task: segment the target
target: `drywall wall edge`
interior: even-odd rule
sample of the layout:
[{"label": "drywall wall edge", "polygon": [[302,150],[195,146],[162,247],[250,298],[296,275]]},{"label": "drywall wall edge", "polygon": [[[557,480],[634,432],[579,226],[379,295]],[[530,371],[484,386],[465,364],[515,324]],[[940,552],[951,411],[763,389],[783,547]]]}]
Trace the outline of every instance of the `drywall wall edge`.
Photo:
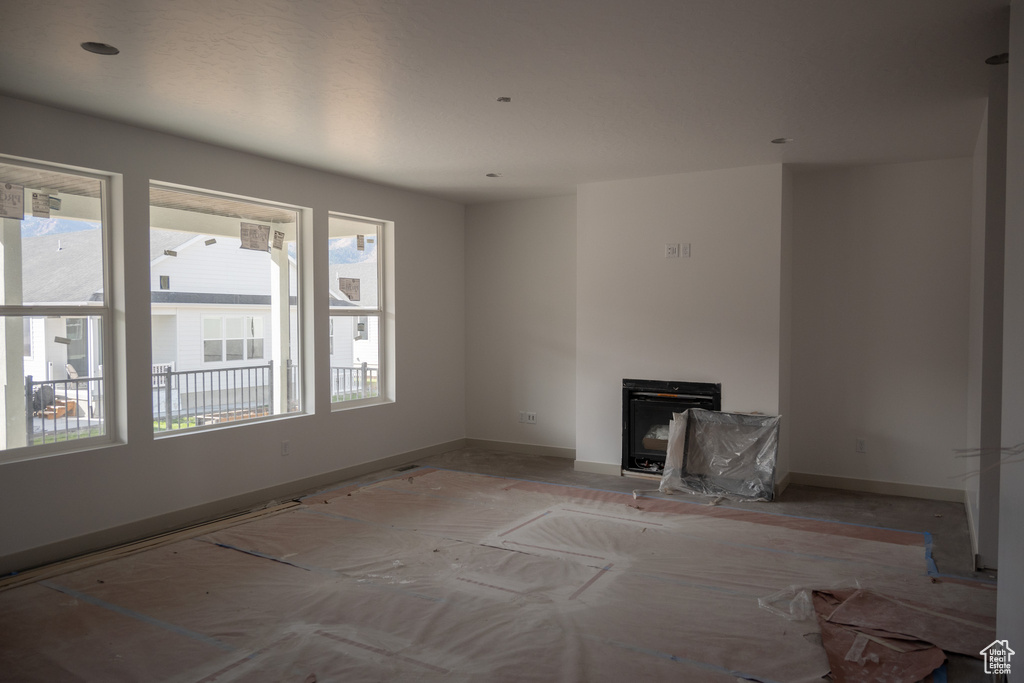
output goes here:
[{"label": "drywall wall edge", "polygon": [[395,455],[232,497],[37,547],[0,557],[0,576],[120,545],[189,526],[206,522],[253,508],[278,499],[290,499],[344,480],[391,468],[424,458],[465,447],[466,439],[459,439]]},{"label": "drywall wall edge", "polygon": [[889,495],[893,495],[939,501],[964,502],[964,489],[957,489],[859,479],[824,475],[789,472],[789,484],[805,485]]},{"label": "drywall wall edge", "polygon": [[574,463],[574,469],[577,471],[601,474],[620,476],[622,472],[622,468],[621,463],[610,463],[581,460],[577,459]]},{"label": "drywall wall edge", "polygon": [[559,447],[490,440],[466,438],[466,447],[510,452],[530,455],[556,457],[572,459],[577,458],[575,449]]}]

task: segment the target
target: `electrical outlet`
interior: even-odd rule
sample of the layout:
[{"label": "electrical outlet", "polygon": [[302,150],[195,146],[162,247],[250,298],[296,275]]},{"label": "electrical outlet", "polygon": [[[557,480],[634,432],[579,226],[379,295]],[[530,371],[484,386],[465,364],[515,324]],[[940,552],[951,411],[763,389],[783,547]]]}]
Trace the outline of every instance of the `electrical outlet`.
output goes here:
[{"label": "electrical outlet", "polygon": [[526,412],[526,420],[525,420],[527,424],[537,424],[537,414],[534,412]]},{"label": "electrical outlet", "polygon": [[290,453],[290,443],[287,439],[281,442],[281,456],[288,456]]},{"label": "electrical outlet", "polygon": [[855,452],[860,453],[867,453],[866,439],[862,438],[857,438],[855,441]]},{"label": "electrical outlet", "polygon": [[680,254],[680,245],[676,243],[665,244],[665,258],[678,258]]}]

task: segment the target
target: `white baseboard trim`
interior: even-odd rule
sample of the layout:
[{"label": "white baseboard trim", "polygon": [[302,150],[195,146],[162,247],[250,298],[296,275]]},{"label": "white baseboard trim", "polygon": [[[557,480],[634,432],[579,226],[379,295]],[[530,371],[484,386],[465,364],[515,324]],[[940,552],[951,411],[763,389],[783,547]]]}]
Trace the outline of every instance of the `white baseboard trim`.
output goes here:
[{"label": "white baseboard trim", "polygon": [[264,506],[271,501],[292,499],[321,489],[335,483],[374,472],[399,466],[423,458],[466,447],[465,438],[390,456],[212,502],[14,553],[0,558],[0,576],[16,571],[22,571],[85,554],[133,542]]},{"label": "white baseboard trim", "polygon": [[791,473],[786,473],[780,480],[775,482],[774,498],[778,498],[792,482],[792,478]]},{"label": "white baseboard trim", "polygon": [[622,467],[621,463],[607,463],[582,460],[576,459],[574,463],[574,469],[583,472],[621,476],[622,472]]},{"label": "white baseboard trim", "polygon": [[794,472],[787,474],[788,480],[787,484],[796,484],[891,495],[943,501],[947,501],[963,503],[965,493],[963,489],[947,488],[879,481]]},{"label": "white baseboard trim", "polygon": [[575,449],[530,444],[466,438],[466,446],[491,450],[500,450],[531,455],[567,458],[572,459],[577,458]]}]

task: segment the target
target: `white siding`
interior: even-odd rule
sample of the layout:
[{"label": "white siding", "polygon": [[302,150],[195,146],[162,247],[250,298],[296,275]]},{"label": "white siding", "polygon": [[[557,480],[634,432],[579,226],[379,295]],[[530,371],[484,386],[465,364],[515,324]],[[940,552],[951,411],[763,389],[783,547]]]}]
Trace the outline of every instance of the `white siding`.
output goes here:
[{"label": "white siding", "polygon": [[270,253],[240,249],[238,239],[218,237],[213,245],[205,245],[205,236],[176,251],[178,256],[158,256],[151,266],[151,291],[160,291],[160,275],[170,276],[170,292],[244,294],[270,296]]}]

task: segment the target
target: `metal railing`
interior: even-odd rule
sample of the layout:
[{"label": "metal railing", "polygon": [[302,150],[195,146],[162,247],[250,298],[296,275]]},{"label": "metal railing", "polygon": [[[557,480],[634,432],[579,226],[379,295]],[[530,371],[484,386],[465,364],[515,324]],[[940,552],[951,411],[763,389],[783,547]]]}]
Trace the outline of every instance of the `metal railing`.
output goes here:
[{"label": "metal railing", "polygon": [[360,366],[352,367],[331,367],[331,388],[332,402],[343,401],[375,397],[379,396],[379,389],[378,382],[379,376],[377,368],[369,368],[366,362]]},{"label": "metal railing", "polygon": [[269,415],[273,414],[273,361],[264,364],[220,369],[175,371],[169,367],[162,373],[153,375],[153,395],[154,429],[158,432],[195,427]]},{"label": "metal railing", "polygon": [[104,382],[102,377],[80,377],[72,379],[37,381],[30,375],[25,377],[26,427],[26,444],[30,446],[59,441],[76,440],[105,434],[104,407]]},{"label": "metal railing", "polygon": [[[154,365],[152,375],[154,430],[162,432],[272,415],[274,388],[273,361],[263,364],[221,369],[176,371],[171,363]],[[32,376],[26,376],[26,432],[28,445],[105,435],[103,377],[85,377],[74,379],[35,381]],[[331,389],[333,402],[378,397],[378,370],[363,363],[360,367],[331,367]],[[300,370],[289,361],[287,371],[287,411],[299,410]]]}]

